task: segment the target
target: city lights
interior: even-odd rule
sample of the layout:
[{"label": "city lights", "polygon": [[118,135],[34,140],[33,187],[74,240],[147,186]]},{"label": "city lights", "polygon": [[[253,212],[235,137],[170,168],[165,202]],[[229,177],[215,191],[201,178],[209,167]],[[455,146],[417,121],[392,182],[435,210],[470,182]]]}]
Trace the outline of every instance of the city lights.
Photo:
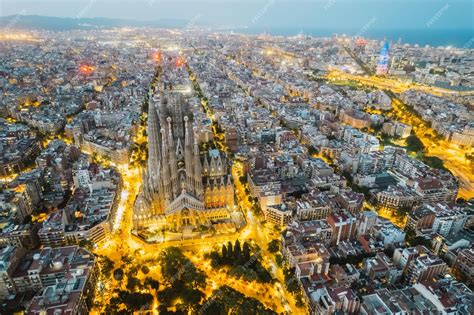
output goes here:
[{"label": "city lights", "polygon": [[[291,11],[284,2],[269,2],[256,13],[246,4],[244,12],[253,13],[252,24],[230,24],[238,18],[238,9],[221,27],[206,26],[212,10],[192,18],[184,27],[158,28],[158,24],[174,25],[174,17],[152,21],[141,15],[141,21],[81,17],[97,15],[96,7],[88,5],[72,19],[23,15],[0,17],[2,53],[0,71],[0,262],[0,313],[57,314],[289,314],[471,313],[473,247],[471,214],[474,203],[474,117],[472,111],[474,88],[472,43],[453,41],[465,32],[440,34],[439,29],[455,10],[444,8],[426,21],[434,25],[418,43],[403,41],[420,35],[409,28],[402,33],[378,29],[378,13],[362,28],[341,27],[347,34],[306,29],[297,34],[293,30],[270,27]],[[329,2],[323,13],[329,17],[338,9]],[[357,14],[356,10],[337,22],[342,26]],[[297,8],[305,8],[310,2],[295,0]],[[142,11],[161,6],[150,2]],[[123,6],[111,6],[109,16]],[[306,25],[304,14],[299,16],[302,25]]]},{"label": "city lights", "polygon": [[89,75],[93,73],[95,69],[93,66],[89,65],[81,65],[79,68],[80,73],[84,75]]}]

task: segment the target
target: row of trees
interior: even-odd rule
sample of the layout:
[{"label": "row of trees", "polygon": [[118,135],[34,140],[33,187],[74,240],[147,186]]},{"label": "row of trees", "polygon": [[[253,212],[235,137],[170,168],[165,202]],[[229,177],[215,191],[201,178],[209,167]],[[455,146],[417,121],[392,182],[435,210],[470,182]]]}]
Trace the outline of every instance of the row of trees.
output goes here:
[{"label": "row of trees", "polygon": [[271,282],[273,279],[270,273],[263,267],[259,253],[252,253],[250,245],[245,241],[242,247],[238,239],[234,244],[230,242],[221,246],[221,251],[212,251],[208,256],[211,260],[212,267],[230,266],[229,274],[237,278],[242,278],[248,281],[256,281],[264,283]]},{"label": "row of trees", "polygon": [[221,249],[221,255],[218,260],[222,264],[239,265],[244,264],[250,260],[250,245],[245,241],[242,248],[240,242],[238,239],[233,246],[231,242],[228,242],[227,246],[224,244]]}]

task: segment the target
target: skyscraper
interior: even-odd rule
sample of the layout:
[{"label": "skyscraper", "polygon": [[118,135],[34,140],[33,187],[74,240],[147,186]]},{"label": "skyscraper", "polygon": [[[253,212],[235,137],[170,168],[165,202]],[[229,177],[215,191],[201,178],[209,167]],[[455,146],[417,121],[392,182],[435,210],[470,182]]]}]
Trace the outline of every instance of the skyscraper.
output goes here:
[{"label": "skyscraper", "polygon": [[385,75],[388,73],[389,59],[389,42],[385,41],[380,51],[379,57],[377,62],[376,73],[378,75]]},{"label": "skyscraper", "polygon": [[135,232],[145,228],[182,232],[187,228],[193,229],[202,226],[209,226],[213,223],[230,217],[229,207],[233,205],[234,196],[232,183],[223,154],[217,150],[201,152],[198,140],[197,130],[193,126],[193,115],[181,93],[167,90],[161,93],[159,98],[155,97],[150,100],[150,104],[147,127],[148,141],[148,164],[146,169],[143,173],[143,182],[142,189],[135,203],[133,219]]}]

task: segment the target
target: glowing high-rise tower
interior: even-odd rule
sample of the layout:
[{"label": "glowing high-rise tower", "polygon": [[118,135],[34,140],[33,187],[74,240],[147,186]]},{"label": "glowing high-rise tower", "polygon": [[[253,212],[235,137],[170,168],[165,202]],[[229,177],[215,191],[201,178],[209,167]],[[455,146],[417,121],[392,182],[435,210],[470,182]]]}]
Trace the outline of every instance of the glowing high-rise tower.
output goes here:
[{"label": "glowing high-rise tower", "polygon": [[385,75],[388,73],[389,59],[389,42],[385,41],[380,51],[379,57],[377,62],[376,73],[378,75]]}]

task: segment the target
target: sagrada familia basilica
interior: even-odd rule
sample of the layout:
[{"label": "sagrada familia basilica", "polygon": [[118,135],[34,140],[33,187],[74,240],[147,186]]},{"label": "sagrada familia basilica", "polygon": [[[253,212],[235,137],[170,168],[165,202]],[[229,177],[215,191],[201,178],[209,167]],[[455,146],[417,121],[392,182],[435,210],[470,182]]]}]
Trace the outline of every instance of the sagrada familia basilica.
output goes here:
[{"label": "sagrada familia basilica", "polygon": [[230,209],[234,204],[234,195],[232,179],[229,173],[226,159],[223,153],[217,150],[200,150],[198,131],[193,125],[193,114],[181,93],[170,90],[164,90],[158,96],[151,98],[148,111],[147,129],[148,141],[148,156],[147,167],[143,174],[143,181],[141,191],[136,200],[133,217],[134,232],[146,229],[157,229],[175,232],[182,232],[185,228],[192,229],[204,226],[209,227],[213,224],[230,218]]}]

